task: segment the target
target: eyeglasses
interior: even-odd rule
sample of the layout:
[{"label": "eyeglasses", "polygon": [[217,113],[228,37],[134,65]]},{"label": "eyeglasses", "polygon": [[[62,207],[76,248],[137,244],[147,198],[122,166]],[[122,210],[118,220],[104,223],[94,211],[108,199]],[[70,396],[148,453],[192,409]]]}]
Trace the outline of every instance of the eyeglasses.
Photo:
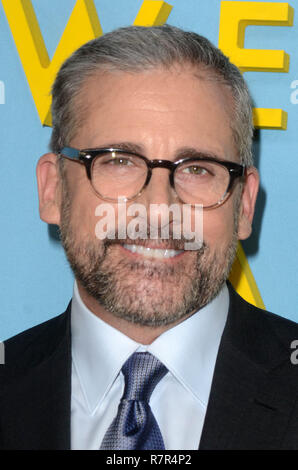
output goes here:
[{"label": "eyeglasses", "polygon": [[85,165],[87,176],[98,196],[107,201],[116,201],[121,198],[127,201],[137,198],[149,183],[152,175],[152,170],[159,167],[170,170],[169,181],[171,186],[176,192],[181,201],[188,204],[201,204],[203,208],[208,209],[221,205],[228,197],[231,192],[236,179],[244,176],[246,166],[228,161],[223,161],[207,156],[186,157],[174,162],[167,160],[150,160],[139,154],[117,148],[104,148],[80,150],[69,147],[63,147],[58,155],[81,163]]}]

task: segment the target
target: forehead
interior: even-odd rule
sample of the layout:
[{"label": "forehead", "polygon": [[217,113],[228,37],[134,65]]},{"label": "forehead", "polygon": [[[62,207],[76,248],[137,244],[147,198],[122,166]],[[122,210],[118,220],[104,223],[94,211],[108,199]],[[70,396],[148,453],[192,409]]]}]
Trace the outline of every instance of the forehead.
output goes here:
[{"label": "forehead", "polygon": [[[220,153],[223,158],[227,147],[233,147],[233,138],[230,125],[231,121],[232,95],[226,87],[205,71],[196,70],[189,66],[183,68],[179,66],[166,70],[162,68],[149,70],[137,73],[115,72],[98,73],[87,79],[83,86],[75,108],[80,115],[80,125],[75,138],[76,144],[83,148],[102,145],[109,142],[139,140],[141,145],[150,143],[161,149],[164,145],[167,150],[171,150],[174,145],[201,147],[207,145],[207,150]],[[230,148],[226,150],[232,152]]]}]

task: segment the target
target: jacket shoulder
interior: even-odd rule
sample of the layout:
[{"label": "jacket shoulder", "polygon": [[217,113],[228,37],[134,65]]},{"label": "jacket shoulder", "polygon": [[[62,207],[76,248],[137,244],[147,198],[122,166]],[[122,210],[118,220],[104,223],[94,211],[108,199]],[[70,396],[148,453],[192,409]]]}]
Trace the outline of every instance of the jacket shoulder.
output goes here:
[{"label": "jacket shoulder", "polygon": [[298,331],[298,323],[285,317],[281,313],[281,315],[259,308],[251,304],[242,298],[233,288],[230,284],[228,284],[230,295],[232,299],[232,303],[235,303],[243,309],[247,310],[248,314],[258,318],[263,317],[264,320],[269,321],[273,325],[277,325],[280,327],[285,329],[285,331],[290,330],[292,331],[293,329]]},{"label": "jacket shoulder", "polygon": [[31,367],[41,361],[43,357],[51,355],[57,348],[69,330],[70,318],[70,305],[69,303],[67,310],[63,313],[52,318],[44,322],[30,328],[4,341],[5,359],[5,366],[23,367],[27,365]]},{"label": "jacket shoulder", "polygon": [[298,339],[298,324],[295,322],[275,313],[259,308],[247,302],[228,284],[230,295],[230,324],[231,328],[235,334],[233,336],[234,340],[239,346],[245,344],[252,353],[259,350],[265,352],[270,356],[275,348],[279,346],[286,354],[289,359],[291,352],[291,345],[294,340]]}]

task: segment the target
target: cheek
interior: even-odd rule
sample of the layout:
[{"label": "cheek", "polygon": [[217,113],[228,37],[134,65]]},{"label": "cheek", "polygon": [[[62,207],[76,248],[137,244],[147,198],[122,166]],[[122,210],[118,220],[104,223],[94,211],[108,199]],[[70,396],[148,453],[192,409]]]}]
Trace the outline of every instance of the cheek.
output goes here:
[{"label": "cheek", "polygon": [[99,218],[96,215],[96,209],[100,202],[95,195],[91,195],[86,191],[74,191],[71,193],[70,214],[70,220],[73,230],[78,234],[81,239],[91,239],[95,238],[95,229]]},{"label": "cheek", "polygon": [[230,243],[233,238],[234,230],[234,216],[232,207],[226,206],[226,208],[224,205],[216,209],[204,212],[203,217],[203,236],[204,240],[211,249],[220,249],[223,251],[228,247]]},{"label": "cheek", "polygon": [[[96,235],[96,228],[101,219],[105,218],[104,206],[105,208],[106,203],[115,215],[115,209],[112,204],[108,204],[97,196],[86,176],[84,168],[72,167],[68,169],[68,178],[67,182],[68,192],[67,197],[70,201],[70,222],[73,230],[81,240],[92,239],[92,240],[98,238]],[[101,207],[101,212],[97,209]]]}]

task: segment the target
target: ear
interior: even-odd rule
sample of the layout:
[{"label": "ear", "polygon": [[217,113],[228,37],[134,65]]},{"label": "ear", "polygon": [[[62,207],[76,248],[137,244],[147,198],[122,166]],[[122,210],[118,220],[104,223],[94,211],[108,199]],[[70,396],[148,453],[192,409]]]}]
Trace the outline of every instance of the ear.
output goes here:
[{"label": "ear", "polygon": [[249,237],[252,231],[252,224],[259,185],[259,175],[257,169],[254,167],[249,167],[247,170],[244,186],[242,193],[238,229],[238,239],[243,240]]},{"label": "ear", "polygon": [[36,170],[37,178],[39,201],[39,211],[41,219],[47,223],[59,225],[60,223],[60,182],[58,164],[56,155],[52,153],[47,153],[39,159]]}]

